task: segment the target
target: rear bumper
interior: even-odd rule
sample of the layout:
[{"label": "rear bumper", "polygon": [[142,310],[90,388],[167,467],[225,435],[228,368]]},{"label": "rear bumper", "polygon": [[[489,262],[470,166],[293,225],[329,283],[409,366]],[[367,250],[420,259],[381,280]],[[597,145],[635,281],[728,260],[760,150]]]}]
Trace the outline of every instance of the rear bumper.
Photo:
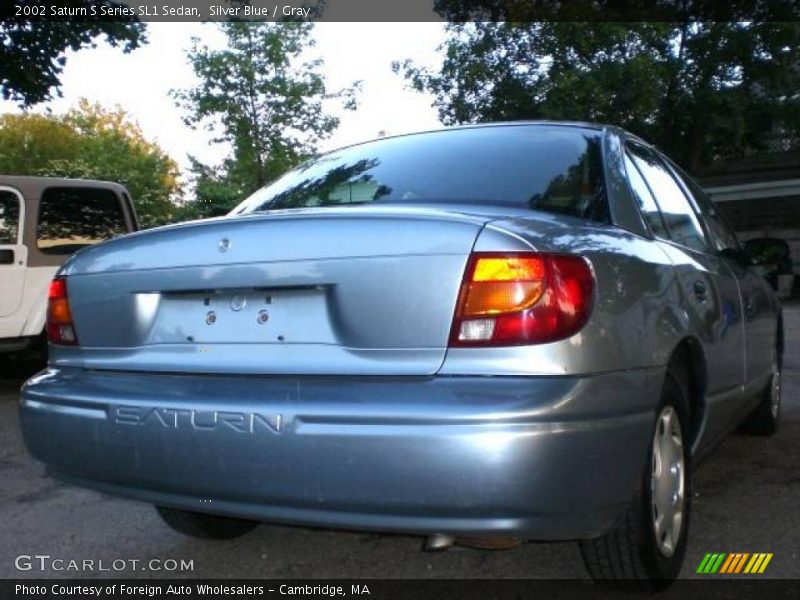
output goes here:
[{"label": "rear bumper", "polygon": [[26,447],[57,476],[87,487],[167,506],[284,523],[374,530],[467,535],[506,535],[532,539],[567,539],[593,537],[611,528],[640,481],[663,373],[658,368],[582,377],[303,378],[165,375],[103,372],[70,368],[45,370],[27,382],[22,391],[21,420]]}]

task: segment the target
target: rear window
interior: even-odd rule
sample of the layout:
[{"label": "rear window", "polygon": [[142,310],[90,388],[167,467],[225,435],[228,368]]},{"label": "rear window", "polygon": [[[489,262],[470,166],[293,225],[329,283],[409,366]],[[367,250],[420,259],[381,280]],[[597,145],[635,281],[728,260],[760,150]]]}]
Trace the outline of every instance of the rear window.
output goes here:
[{"label": "rear window", "polygon": [[61,188],[53,187],[44,191],[41,198],[37,231],[37,247],[43,253],[60,255],[69,254],[85,247],[127,232],[123,209],[119,198],[112,190],[99,188],[81,188],[73,187]]},{"label": "rear window", "polygon": [[238,214],[264,210],[373,203],[420,203],[491,204],[533,209],[600,221],[609,220],[603,175],[600,132],[578,127],[535,125],[456,129],[383,139],[337,151],[305,164],[260,190],[237,207],[232,214]]}]

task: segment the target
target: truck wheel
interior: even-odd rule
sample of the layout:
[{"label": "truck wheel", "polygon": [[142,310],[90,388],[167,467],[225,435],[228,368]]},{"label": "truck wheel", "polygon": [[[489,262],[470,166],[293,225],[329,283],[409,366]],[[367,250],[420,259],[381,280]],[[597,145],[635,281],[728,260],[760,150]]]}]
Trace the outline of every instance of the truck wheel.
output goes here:
[{"label": "truck wheel", "polygon": [[214,539],[221,540],[232,539],[244,535],[260,524],[255,521],[246,520],[181,510],[159,506],[156,506],[157,512],[166,524],[174,530],[187,536],[204,539]]},{"label": "truck wheel", "polygon": [[773,435],[778,429],[780,417],[781,395],[781,363],[777,349],[773,349],[772,365],[771,369],[772,373],[769,385],[765,389],[759,406],[747,418],[742,424],[741,431],[746,434],[764,436]]},{"label": "truck wheel", "polygon": [[687,394],[673,373],[668,371],[665,380],[641,485],[622,520],[615,529],[600,538],[581,542],[580,546],[584,562],[590,575],[594,580],[616,588],[637,589],[652,591],[666,588],[678,576],[685,553],[690,514],[691,474],[687,430],[688,423]]},{"label": "truck wheel", "polygon": [[6,378],[10,379],[14,377],[13,362],[13,358],[6,354],[0,354],[0,379],[4,379]]}]

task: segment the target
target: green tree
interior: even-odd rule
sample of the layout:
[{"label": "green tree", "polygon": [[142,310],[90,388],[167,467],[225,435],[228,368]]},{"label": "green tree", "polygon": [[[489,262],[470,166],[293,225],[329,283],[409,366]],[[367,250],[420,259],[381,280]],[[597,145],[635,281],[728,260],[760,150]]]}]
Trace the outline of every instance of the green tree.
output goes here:
[{"label": "green tree", "polygon": [[190,156],[190,170],[194,176],[194,200],[187,202],[174,212],[174,221],[181,221],[214,217],[225,215],[245,197],[252,192],[251,188],[246,188],[232,178],[228,176],[225,167],[213,167],[205,165]]},{"label": "green tree", "polygon": [[186,123],[192,127],[205,126],[216,135],[215,142],[231,143],[232,153],[218,169],[195,163],[195,174],[202,215],[222,213],[231,208],[236,202],[315,152],[318,143],[328,137],[339,124],[339,119],[324,110],[323,101],[334,99],[341,101],[345,108],[354,109],[358,81],[346,89],[330,92],[320,71],[322,59],[308,59],[308,51],[315,45],[312,36],[313,24],[305,22],[255,23],[232,22],[219,25],[228,40],[224,50],[212,50],[195,40],[189,58],[200,83],[191,89],[173,91],[178,104],[186,111]]},{"label": "green tree", "polygon": [[107,110],[98,105],[82,100],[76,108],[61,116],[47,116],[31,114],[7,114],[0,116],[0,172],[8,174],[68,177],[107,180],[123,184],[131,192],[142,225],[146,227],[170,221],[175,208],[173,201],[180,193],[178,165],[156,144],[146,139],[137,124],[131,121],[126,113],[119,108]]},{"label": "green tree", "polygon": [[50,116],[34,114],[2,114],[0,118],[0,172],[6,174],[34,174],[38,169],[68,157],[75,157],[78,152],[79,140],[76,132],[61,119]]},{"label": "green tree", "polygon": [[16,0],[5,4],[0,10],[0,93],[3,99],[14,101],[25,107],[51,99],[54,93],[59,94],[60,77],[66,62],[65,50],[77,51],[83,48],[95,47],[100,36],[104,36],[105,41],[112,46],[121,48],[123,52],[129,52],[146,42],[144,24],[135,22],[135,18],[118,17],[114,21],[80,20],[46,21],[16,14],[17,8],[44,7],[48,16],[51,5],[68,9],[95,6],[98,12],[101,6],[112,7],[120,4],[109,0],[61,0],[57,2],[37,0]]},{"label": "green tree", "polygon": [[415,90],[432,92],[442,121],[448,124],[517,119],[563,119],[597,121],[620,125],[656,143],[691,171],[731,150],[750,151],[763,147],[775,126],[800,133],[800,24],[793,22],[658,22],[636,23],[550,22],[449,24],[442,63],[440,70],[423,69],[408,61],[394,63],[393,68],[405,76]]}]

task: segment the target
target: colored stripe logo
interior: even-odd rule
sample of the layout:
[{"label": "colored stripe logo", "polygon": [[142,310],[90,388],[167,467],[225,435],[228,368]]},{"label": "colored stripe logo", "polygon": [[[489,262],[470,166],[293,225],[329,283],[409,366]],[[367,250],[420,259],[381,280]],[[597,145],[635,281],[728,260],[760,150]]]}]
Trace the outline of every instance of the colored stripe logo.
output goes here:
[{"label": "colored stripe logo", "polygon": [[773,556],[773,553],[707,553],[704,557],[697,569],[697,574],[759,574],[764,573]]}]

